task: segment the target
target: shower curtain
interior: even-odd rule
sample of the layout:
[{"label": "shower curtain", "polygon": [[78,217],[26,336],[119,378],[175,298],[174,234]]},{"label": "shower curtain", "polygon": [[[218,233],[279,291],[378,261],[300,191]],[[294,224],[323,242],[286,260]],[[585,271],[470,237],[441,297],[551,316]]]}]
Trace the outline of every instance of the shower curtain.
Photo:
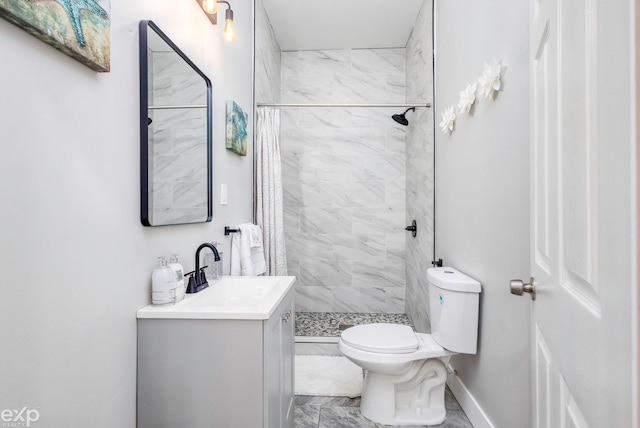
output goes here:
[{"label": "shower curtain", "polygon": [[257,111],[256,140],[256,181],[257,191],[256,216],[257,224],[263,229],[263,243],[267,268],[266,276],[287,275],[287,269],[284,230],[283,193],[280,153],[280,110],[270,107],[259,107]]}]

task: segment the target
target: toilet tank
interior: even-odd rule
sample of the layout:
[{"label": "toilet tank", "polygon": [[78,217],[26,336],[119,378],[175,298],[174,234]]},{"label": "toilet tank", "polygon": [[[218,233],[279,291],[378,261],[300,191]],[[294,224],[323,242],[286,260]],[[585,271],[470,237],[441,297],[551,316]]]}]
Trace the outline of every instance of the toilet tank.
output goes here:
[{"label": "toilet tank", "polygon": [[427,275],[429,289],[431,328],[431,334],[435,341],[445,349],[460,353],[475,354],[477,350],[479,307],[479,295],[481,291],[481,283],[450,267],[428,268]]}]

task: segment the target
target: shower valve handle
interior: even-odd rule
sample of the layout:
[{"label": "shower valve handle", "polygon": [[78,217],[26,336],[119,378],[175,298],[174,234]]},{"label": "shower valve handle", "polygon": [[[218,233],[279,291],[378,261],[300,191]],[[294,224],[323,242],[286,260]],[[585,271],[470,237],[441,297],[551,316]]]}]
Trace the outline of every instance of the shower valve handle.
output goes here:
[{"label": "shower valve handle", "polygon": [[415,220],[413,220],[411,225],[406,227],[405,228],[406,231],[408,231],[412,232],[412,235],[415,239],[417,232],[417,224]]}]

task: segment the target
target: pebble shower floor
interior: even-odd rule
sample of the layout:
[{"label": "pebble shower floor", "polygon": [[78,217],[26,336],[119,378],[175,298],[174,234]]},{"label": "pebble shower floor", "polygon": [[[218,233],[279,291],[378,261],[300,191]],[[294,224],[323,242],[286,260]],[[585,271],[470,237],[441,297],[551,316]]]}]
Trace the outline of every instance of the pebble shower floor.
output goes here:
[{"label": "pebble shower floor", "polygon": [[413,326],[411,322],[405,314],[362,313],[311,312],[296,312],[295,323],[295,336],[301,336],[324,337],[339,337],[342,330],[351,326],[372,323],[393,323]]}]

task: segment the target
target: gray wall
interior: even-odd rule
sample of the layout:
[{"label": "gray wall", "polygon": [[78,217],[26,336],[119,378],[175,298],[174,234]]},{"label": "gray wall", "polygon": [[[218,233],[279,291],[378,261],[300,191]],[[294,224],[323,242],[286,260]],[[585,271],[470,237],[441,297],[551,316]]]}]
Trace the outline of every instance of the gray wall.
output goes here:
[{"label": "gray wall", "polygon": [[[3,84],[0,111],[3,149],[0,158],[0,192],[4,207],[0,212],[0,268],[3,294],[0,304],[0,380],[0,409],[38,408],[41,418],[36,427],[135,427],[136,406],[136,310],[150,303],[150,276],[158,256],[178,252],[187,270],[193,269],[195,248],[204,241],[229,242],[223,235],[223,226],[252,221],[252,157],[240,157],[224,150],[225,100],[233,99],[248,112],[252,111],[253,8],[251,2],[234,2],[237,41],[227,45],[222,38],[222,26],[213,27],[194,1],[145,1],[111,3],[111,72],[99,74],[0,18],[0,55],[8,64],[0,69],[0,80]],[[213,223],[153,228],[144,228],[139,221],[138,20],[151,18],[212,80],[214,87],[214,190],[222,183],[229,185],[229,204],[223,207],[215,199]]]},{"label": "gray wall", "polygon": [[[407,214],[406,223],[410,224],[415,218],[418,226],[418,232],[415,238],[406,234],[406,312],[419,332],[429,332],[429,318],[428,291],[426,275],[433,259],[434,231],[434,170],[433,109],[421,108],[407,114],[409,125],[407,130],[406,171],[407,185],[406,200]],[[406,98],[408,102],[433,103],[432,19],[432,0],[425,0],[416,21],[406,47]]]},{"label": "gray wall", "polygon": [[[287,108],[282,111],[282,153],[286,240],[289,273],[299,278],[296,299],[296,310],[312,311],[404,313],[405,281],[405,128],[391,120],[391,115],[403,111],[389,108]],[[403,103],[405,98],[405,49],[368,49],[282,52],[282,102],[297,103]]]},{"label": "gray wall", "polygon": [[440,123],[442,110],[458,104],[460,91],[481,76],[485,63],[498,59],[503,63],[503,88],[494,101],[480,97],[471,115],[459,115],[452,136],[446,135],[438,128],[436,134],[436,256],[482,283],[479,348],[476,356],[455,356],[452,363],[462,381],[496,427],[525,427],[531,424],[527,405],[530,401],[529,332],[529,300],[509,295],[508,280],[526,276],[529,270],[528,87],[528,21],[529,5],[527,1],[495,0],[472,2],[461,0],[448,0],[436,3],[435,29],[436,67],[436,122]]}]

